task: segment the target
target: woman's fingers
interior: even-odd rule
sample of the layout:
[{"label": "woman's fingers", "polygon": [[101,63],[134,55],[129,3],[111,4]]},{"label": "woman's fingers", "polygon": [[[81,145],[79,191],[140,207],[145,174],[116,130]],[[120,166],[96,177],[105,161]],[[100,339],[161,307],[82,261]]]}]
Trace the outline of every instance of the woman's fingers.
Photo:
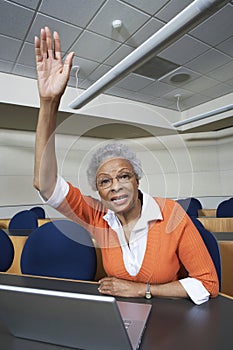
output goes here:
[{"label": "woman's fingers", "polygon": [[42,60],[42,58],[40,46],[40,40],[36,35],[35,37],[34,43],[35,51],[36,63],[41,62]]},{"label": "woman's fingers", "polygon": [[62,56],[61,49],[60,38],[59,34],[55,31],[53,34],[54,42],[54,56],[56,59],[60,59],[61,61]]},{"label": "woman's fingers", "polygon": [[46,39],[46,33],[44,28],[41,29],[40,38],[40,46],[41,54],[43,58],[47,58],[48,56],[47,44]]},{"label": "woman's fingers", "polygon": [[47,50],[47,57],[53,58],[53,50],[52,37],[50,29],[47,27],[45,27],[46,40]]}]

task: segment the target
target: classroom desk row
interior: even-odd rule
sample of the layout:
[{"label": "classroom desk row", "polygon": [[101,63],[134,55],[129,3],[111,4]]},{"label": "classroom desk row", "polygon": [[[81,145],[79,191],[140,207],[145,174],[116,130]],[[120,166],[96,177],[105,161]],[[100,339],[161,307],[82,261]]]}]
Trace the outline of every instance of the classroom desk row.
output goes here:
[{"label": "classroom desk row", "polygon": [[233,232],[233,217],[225,218],[207,217],[198,217],[197,219],[201,222],[208,231],[213,232]]},{"label": "classroom desk row", "polygon": [[[232,325],[233,323],[233,300],[220,294],[218,297],[198,306],[193,304],[190,300],[182,299],[153,298],[148,301],[142,298],[117,298],[117,300],[144,303],[151,303],[152,309],[142,340],[139,350],[172,350],[176,349],[183,350],[205,350],[209,349],[214,350],[227,350],[231,349],[233,341]],[[76,281],[40,278],[25,276],[17,276],[4,274],[0,274],[0,284],[6,284],[36,288],[64,291],[79,293],[99,295],[98,290],[98,284]],[[12,350],[60,350],[61,347],[54,345],[16,338],[9,333],[4,325],[0,321],[0,348]],[[69,350],[63,346],[62,350]],[[102,315],[99,315],[100,323]]]},{"label": "classroom desk row", "polygon": [[198,217],[216,217],[216,211],[218,210],[214,209],[198,209]]}]

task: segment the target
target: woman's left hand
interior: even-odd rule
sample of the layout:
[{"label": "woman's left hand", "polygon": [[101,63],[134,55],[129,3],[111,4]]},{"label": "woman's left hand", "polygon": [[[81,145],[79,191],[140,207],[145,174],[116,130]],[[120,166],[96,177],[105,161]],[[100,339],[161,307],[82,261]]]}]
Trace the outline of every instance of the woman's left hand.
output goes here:
[{"label": "woman's left hand", "polygon": [[98,289],[101,294],[105,294],[114,296],[129,297],[141,297],[145,295],[146,287],[145,283],[141,283],[115,278],[117,277],[107,277],[103,278],[99,281],[100,285]]}]

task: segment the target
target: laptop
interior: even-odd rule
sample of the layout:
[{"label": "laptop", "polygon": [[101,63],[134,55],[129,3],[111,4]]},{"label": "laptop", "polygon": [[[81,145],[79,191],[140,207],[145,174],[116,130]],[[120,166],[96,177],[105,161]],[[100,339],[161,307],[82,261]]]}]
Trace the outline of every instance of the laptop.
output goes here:
[{"label": "laptop", "polygon": [[0,284],[0,318],[10,332],[16,337],[38,341],[77,349],[98,350],[135,350],[139,348],[140,343],[151,309],[151,305],[143,303],[136,303],[117,301],[114,297],[108,296],[102,296],[33,288]]}]

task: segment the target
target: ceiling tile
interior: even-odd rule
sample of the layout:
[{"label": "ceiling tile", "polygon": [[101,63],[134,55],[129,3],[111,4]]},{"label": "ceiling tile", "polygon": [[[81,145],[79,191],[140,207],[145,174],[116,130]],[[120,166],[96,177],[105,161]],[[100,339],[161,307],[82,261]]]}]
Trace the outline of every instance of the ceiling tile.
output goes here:
[{"label": "ceiling tile", "polygon": [[175,70],[178,66],[172,62],[163,59],[157,56],[154,56],[139,67],[134,70],[134,73],[140,74],[140,75],[153,79],[159,79],[166,74],[170,72]]},{"label": "ceiling tile", "polygon": [[193,95],[193,92],[187,89],[181,88],[177,88],[163,95],[162,94],[162,98],[168,99],[172,99],[176,101],[177,101],[178,96],[181,100],[189,97]]},{"label": "ceiling tile", "polygon": [[208,76],[219,81],[224,82],[225,80],[229,80],[229,79],[233,78],[233,61],[232,61],[227,64],[220,67],[208,73]]},{"label": "ceiling tile", "polygon": [[177,0],[173,0],[169,1],[157,14],[156,12],[156,17],[162,20],[167,22],[169,21],[179,13],[193,1],[194,0],[181,0],[183,1]]},{"label": "ceiling tile", "polygon": [[72,48],[72,50],[74,50],[76,55],[81,57],[83,58],[92,59],[94,58],[96,62],[101,62],[103,61],[115,51],[120,45],[120,44],[115,41],[101,36],[97,34],[86,31],[80,36],[80,37]]},{"label": "ceiling tile", "polygon": [[71,75],[76,75],[76,68],[74,67],[78,66],[80,67],[79,70],[78,75],[79,79],[84,79],[88,78],[91,73],[99,66],[99,63],[89,60],[81,58],[81,57],[74,56],[73,63],[73,67],[71,71]]},{"label": "ceiling tile", "polygon": [[160,53],[159,52],[158,56],[164,58],[173,62],[180,65],[184,64],[203,53],[209,49],[211,48],[207,45],[198,40],[187,35],[184,35],[184,36],[168,47]]},{"label": "ceiling tile", "polygon": [[33,11],[12,3],[5,1],[0,1],[0,34],[6,35],[12,37],[19,39],[24,39],[27,32],[29,26],[33,18],[34,13]]},{"label": "ceiling tile", "polygon": [[194,29],[189,33],[199,39],[210,45],[214,46],[225,40],[233,35],[233,28],[232,24],[233,12],[233,7],[228,4],[220,10],[215,14],[200,24]]},{"label": "ceiling tile", "polygon": [[185,99],[181,99],[180,106],[181,106],[181,110],[183,110],[194,107],[206,102],[212,98],[207,99],[209,98],[208,97],[204,95],[198,94],[194,94],[196,95],[192,95],[192,96]]},{"label": "ceiling tile", "polygon": [[89,1],[83,0],[69,0],[68,2],[63,0],[43,0],[39,9],[39,12],[46,14],[61,20],[83,28],[85,27],[96,13],[101,6],[105,0],[93,0]]},{"label": "ceiling tile", "polygon": [[152,19],[147,22],[131,37],[126,41],[127,43],[128,44],[136,48],[137,47],[143,43],[160,29],[164,24],[164,23],[157,19],[152,18]]},{"label": "ceiling tile", "polygon": [[168,1],[169,0],[149,0],[145,1],[139,0],[124,0],[124,2],[128,3],[128,4],[136,7],[141,10],[146,12],[152,15],[163,7]]},{"label": "ceiling tile", "polygon": [[134,91],[138,91],[142,89],[151,84],[155,80],[148,78],[144,77],[140,75],[134,73],[130,73],[130,74],[117,83],[116,82],[115,86],[123,88]]},{"label": "ceiling tile", "polygon": [[96,81],[109,71],[111,68],[110,66],[104,65],[99,65],[101,66],[97,66],[99,67],[93,71],[88,77],[88,79],[92,81]]},{"label": "ceiling tile", "polygon": [[127,45],[123,44],[110,56],[109,57],[105,62],[107,64],[111,66],[113,66],[120,62],[123,59],[131,53],[134,49]]},{"label": "ceiling tile", "polygon": [[79,87],[82,89],[86,89],[92,85],[93,83],[93,82],[88,80],[88,79],[85,80],[80,82]]},{"label": "ceiling tile", "polygon": [[36,9],[40,1],[41,0],[14,0],[14,2],[20,4],[20,5],[28,7],[32,9]]},{"label": "ceiling tile", "polygon": [[233,77],[230,79],[225,81],[226,84],[233,86]]},{"label": "ceiling tile", "polygon": [[160,78],[159,81],[162,82],[169,84],[175,87],[175,88],[180,87],[200,77],[200,73],[198,73],[189,69],[185,67],[180,67]]},{"label": "ceiling tile", "polygon": [[34,42],[34,36],[36,35],[40,35],[40,29],[46,26],[50,27],[51,31],[56,31],[59,33],[61,40],[62,47],[63,51],[67,51],[69,47],[70,47],[80,34],[82,30],[78,28],[55,19],[46,16],[38,13],[31,27],[26,40],[32,43]]},{"label": "ceiling tile", "polygon": [[219,50],[225,53],[226,54],[231,55],[229,56],[233,57],[233,36],[228,39],[222,42],[218,45],[215,47]]},{"label": "ceiling tile", "polygon": [[173,101],[161,98],[154,98],[154,99],[150,101],[150,104],[157,106],[166,108],[173,109],[177,110],[176,103],[173,102]]},{"label": "ceiling tile", "polygon": [[205,74],[211,71],[212,70],[217,68],[222,65],[227,63],[231,60],[230,57],[219,51],[215,49],[211,49],[193,60],[186,64],[186,66],[195,71]]},{"label": "ceiling tile", "polygon": [[165,83],[159,82],[157,81],[153,83],[141,90],[140,92],[146,95],[148,94],[149,95],[156,97],[160,97],[169,92],[175,89],[171,86]]},{"label": "ceiling tile", "polygon": [[215,80],[207,77],[208,76],[202,76],[190,82],[185,84],[184,87],[186,89],[190,90],[194,92],[202,92],[202,91],[217,85],[218,83],[219,82]]},{"label": "ceiling tile", "polygon": [[215,86],[207,89],[204,91],[201,92],[204,94],[212,98],[216,98],[222,96],[226,94],[231,93],[233,92],[233,87],[225,84],[219,84]]},{"label": "ceiling tile", "polygon": [[10,73],[12,69],[14,64],[13,63],[13,62],[6,61],[2,60],[0,60],[0,70],[1,72]]},{"label": "ceiling tile", "polygon": [[146,102],[146,103],[154,99],[152,98],[154,97],[144,95],[139,92],[134,91],[132,92],[129,90],[122,88],[121,88],[118,86],[114,86],[105,91],[106,94],[108,94],[119,97],[135,101],[140,102]]},{"label": "ceiling tile", "polygon": [[10,38],[2,35],[0,35],[0,45],[1,49],[0,54],[0,59],[5,60],[13,61],[16,59],[19,52],[20,48],[23,42],[17,39]]},{"label": "ceiling tile", "polygon": [[[139,11],[119,1],[115,0],[108,0],[99,12],[88,26],[87,29],[94,32],[115,40],[122,42],[126,40],[139,28],[150,18],[150,16]],[[122,27],[118,29],[114,29],[112,26],[112,20],[122,20]]]},{"label": "ceiling tile", "polygon": [[30,66],[34,66],[35,68],[35,60],[34,45],[29,43],[25,43],[21,51],[17,61],[20,64]]},{"label": "ceiling tile", "polygon": [[37,75],[36,70],[36,69],[32,67],[26,66],[20,64],[16,64],[13,70],[13,74],[14,73],[18,75],[21,75],[26,77],[33,78],[35,79]]}]

